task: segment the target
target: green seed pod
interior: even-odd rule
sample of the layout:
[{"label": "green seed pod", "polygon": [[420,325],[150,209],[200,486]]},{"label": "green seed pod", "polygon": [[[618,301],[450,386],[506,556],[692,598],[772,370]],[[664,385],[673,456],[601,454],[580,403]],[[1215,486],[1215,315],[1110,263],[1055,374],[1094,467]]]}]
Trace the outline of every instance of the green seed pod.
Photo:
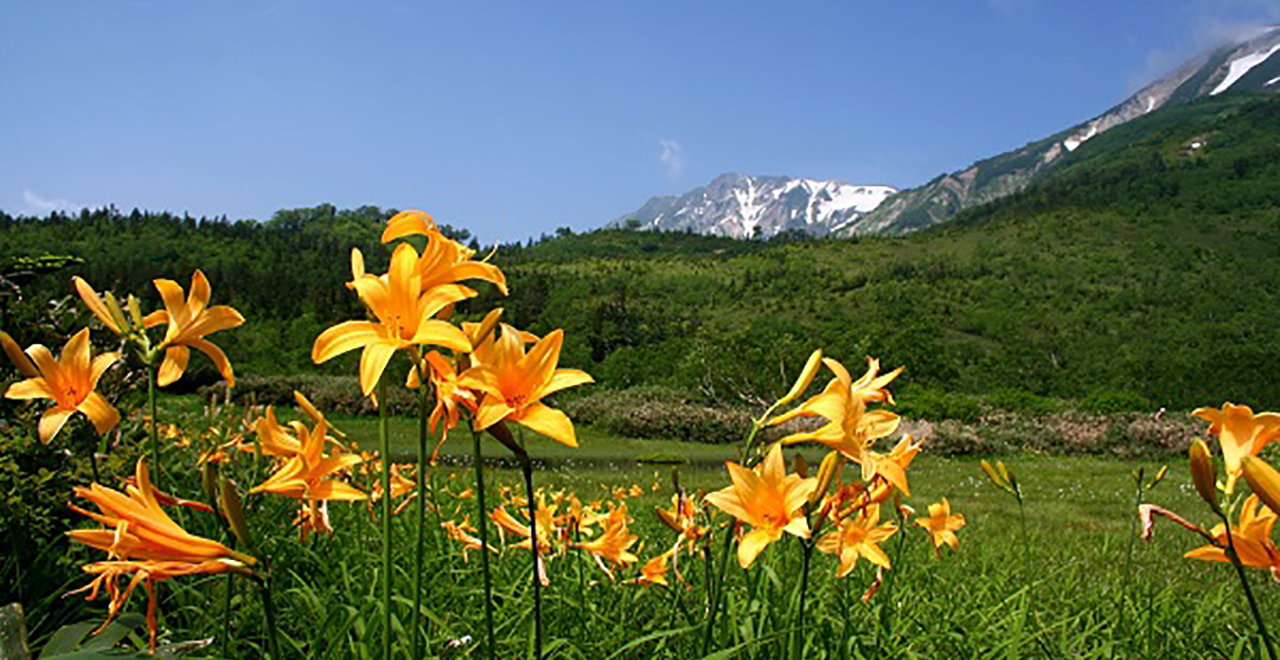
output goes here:
[{"label": "green seed pod", "polygon": [[234,481],[224,477],[219,480],[219,505],[235,536],[244,548],[252,548],[252,539],[245,515],[242,502],[239,495]]}]

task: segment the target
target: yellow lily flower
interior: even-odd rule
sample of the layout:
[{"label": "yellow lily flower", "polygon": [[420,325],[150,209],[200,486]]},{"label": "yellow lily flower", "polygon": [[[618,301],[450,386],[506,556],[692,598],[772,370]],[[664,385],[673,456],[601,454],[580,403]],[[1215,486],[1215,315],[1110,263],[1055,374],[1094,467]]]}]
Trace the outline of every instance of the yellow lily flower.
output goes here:
[{"label": "yellow lily flower", "polygon": [[230,386],[234,386],[234,375],[231,365],[223,352],[204,338],[209,333],[241,326],[245,322],[240,313],[226,305],[208,307],[211,289],[206,277],[199,269],[192,276],[190,295],[186,297],[179,283],[166,279],[156,279],[154,283],[166,307],[143,318],[144,327],[149,328],[165,323],[169,324],[160,347],[165,350],[165,357],[160,366],[156,385],[166,386],[178,380],[184,372],[189,360],[189,348],[194,348],[206,354]]},{"label": "yellow lily flower", "polygon": [[[440,526],[445,529],[447,536],[452,540],[462,544],[461,554],[464,561],[469,561],[468,552],[481,549],[482,545],[479,539],[471,534],[476,531],[469,519],[467,515],[460,524],[451,520],[443,522]],[[497,549],[490,545],[486,548],[492,553],[498,553]]]},{"label": "yellow lily flower", "polygon": [[136,467],[136,485],[126,485],[126,494],[94,483],[87,487],[74,487],[75,494],[94,503],[100,509],[98,514],[73,505],[69,507],[105,525],[107,529],[73,530],[67,534],[74,541],[109,552],[114,557],[129,560],[150,560],[194,563],[229,558],[252,564],[252,558],[235,552],[215,541],[191,535],[170,518],[161,507],[144,462],[140,458]]},{"label": "yellow lily flower", "polygon": [[874,564],[885,569],[891,568],[888,556],[877,545],[892,536],[898,530],[892,522],[879,525],[879,505],[873,504],[862,509],[856,517],[846,518],[841,521],[839,529],[824,536],[818,540],[817,547],[821,552],[838,555],[839,559],[838,577],[844,577],[852,571],[861,556]]},{"label": "yellow lily flower", "polygon": [[38,425],[38,434],[42,442],[47,444],[54,438],[72,414],[82,411],[101,435],[118,424],[120,414],[95,389],[100,378],[107,369],[119,359],[119,353],[104,353],[92,358],[88,327],[84,328],[68,340],[59,358],[55,360],[50,351],[40,343],[30,346],[25,353],[32,361],[25,365],[14,361],[25,374],[32,366],[39,375],[13,384],[5,392],[6,398],[21,400],[50,399],[55,404],[44,412]]},{"label": "yellow lily flower", "polygon": [[603,531],[600,537],[591,541],[579,543],[573,546],[587,551],[595,558],[603,570],[612,577],[612,572],[602,562],[607,561],[614,566],[626,566],[638,561],[638,557],[630,552],[629,548],[637,542],[639,536],[629,533],[628,526],[627,506],[623,504],[612,510],[603,523]]},{"label": "yellow lily flower", "polygon": [[[538,550],[540,555],[551,554],[554,549],[553,545],[556,539],[561,537],[556,521],[555,505],[548,506],[540,492],[537,497],[537,507],[536,514],[537,518]],[[530,549],[531,545],[531,532],[528,524],[519,521],[507,511],[504,506],[499,506],[490,514],[490,518],[499,528],[501,532],[513,534],[525,538],[510,547]],[[521,505],[521,511],[527,510],[527,506]]]},{"label": "yellow lily flower", "polygon": [[672,509],[664,509],[655,506],[656,513],[664,524],[679,535],[673,551],[678,552],[682,545],[688,545],[690,551],[695,551],[697,542],[710,531],[707,527],[696,524],[696,519],[698,508],[689,496],[682,494],[672,495]]},{"label": "yellow lily flower", "polygon": [[673,556],[673,551],[668,551],[652,558],[643,565],[641,569],[641,575],[629,581],[636,584],[669,586],[666,576],[668,568],[668,561]]},{"label": "yellow lily flower", "polygon": [[[1229,531],[1241,563],[1246,566],[1268,568],[1276,581],[1280,583],[1280,551],[1272,539],[1272,530],[1277,518],[1277,513],[1264,506],[1256,495],[1250,495],[1240,510],[1239,524]],[[1228,543],[1226,526],[1220,523],[1211,530],[1216,543],[1189,551],[1183,557],[1216,562],[1229,562],[1226,552]]]},{"label": "yellow lily flower", "polygon": [[958,548],[959,541],[955,533],[965,525],[964,515],[958,514],[952,515],[948,500],[944,497],[940,503],[933,503],[929,505],[929,516],[916,519],[914,524],[930,532],[936,553],[941,547],[944,543],[954,549]]},{"label": "yellow lily flower", "polygon": [[817,486],[817,478],[803,478],[795,474],[787,475],[780,444],[775,444],[761,464],[754,469],[748,469],[736,463],[726,462],[733,486],[706,495],[705,500],[740,521],[752,525],[753,529],[739,540],[738,558],[741,567],[747,569],[770,543],[780,540],[785,532],[803,538],[809,538],[810,530],[804,510],[808,497]]},{"label": "yellow lily flower", "polygon": [[821,393],[811,398],[797,408],[769,421],[768,425],[776,425],[800,417],[822,417],[828,420],[827,424],[811,432],[796,433],[781,439],[786,444],[815,441],[838,451],[850,460],[861,465],[863,480],[870,480],[877,472],[895,486],[910,494],[901,471],[891,465],[882,465],[881,457],[870,449],[875,440],[892,434],[899,427],[900,419],[895,413],[883,410],[866,411],[868,402],[892,402],[892,395],[883,388],[901,372],[901,368],[884,375],[878,375],[879,362],[870,358],[868,372],[855,382],[840,362],[824,357],[823,362],[836,376]]},{"label": "yellow lily flower", "polygon": [[1211,422],[1209,433],[1218,435],[1228,478],[1225,490],[1228,495],[1233,492],[1235,483],[1242,473],[1241,460],[1243,456],[1257,456],[1265,445],[1280,437],[1280,414],[1269,412],[1254,414],[1250,407],[1227,402],[1220,409],[1210,408],[1198,408],[1191,415]]},{"label": "yellow lily flower", "polygon": [[348,501],[365,499],[367,495],[342,481],[330,477],[334,474],[363,462],[363,458],[354,454],[337,453],[326,456],[323,452],[327,437],[327,424],[321,421],[304,438],[301,451],[287,460],[263,483],[251,489],[249,493],[268,492],[287,497],[310,500],[333,500]]},{"label": "yellow lily flower", "polygon": [[572,447],[577,447],[575,431],[567,415],[542,403],[540,399],[567,388],[593,382],[591,375],[578,369],[557,369],[564,331],[557,329],[542,339],[526,354],[520,333],[503,323],[501,336],[496,342],[487,361],[471,368],[460,379],[460,386],[485,393],[477,411],[475,422],[478,430],[484,430],[502,421],[515,422]]},{"label": "yellow lily flower", "polygon": [[359,271],[350,285],[376,317],[377,321],[347,321],[326,329],[315,341],[311,357],[317,363],[322,363],[336,356],[358,348],[363,348],[360,367],[360,383],[365,396],[372,393],[393,353],[399,349],[428,344],[442,346],[458,352],[470,352],[471,346],[465,335],[453,325],[433,317],[451,304],[475,295],[475,291],[453,284],[439,286],[423,293],[421,276],[416,271],[417,251],[410,245],[402,242],[393,253],[388,273],[378,276],[363,274],[363,264],[358,250],[353,250],[353,272]]}]

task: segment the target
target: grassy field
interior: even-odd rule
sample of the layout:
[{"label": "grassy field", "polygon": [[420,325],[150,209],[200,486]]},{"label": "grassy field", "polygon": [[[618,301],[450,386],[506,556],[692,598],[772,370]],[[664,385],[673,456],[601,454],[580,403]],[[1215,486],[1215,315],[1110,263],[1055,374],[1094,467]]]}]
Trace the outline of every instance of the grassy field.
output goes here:
[{"label": "grassy field", "polygon": [[[689,586],[645,587],[623,582],[637,574],[634,567],[614,580],[574,551],[548,560],[550,586],[544,590],[548,658],[784,658],[787,636],[798,627],[806,636],[806,658],[1113,658],[1264,658],[1230,566],[1182,559],[1181,554],[1200,545],[1198,538],[1160,520],[1152,544],[1134,540],[1138,531],[1133,471],[1141,467],[1149,479],[1161,465],[1098,457],[1006,456],[1025,490],[1025,537],[1016,500],[987,481],[976,460],[930,457],[927,445],[910,470],[912,496],[904,502],[923,514],[928,504],[944,497],[967,519],[959,550],[936,558],[923,531],[909,527],[883,544],[895,567],[866,604],[859,599],[874,577],[873,567],[864,561],[846,579],[836,579],[834,557],[814,553],[807,618],[797,627],[793,618],[801,552],[792,537],[769,547],[749,571],[727,570],[727,600],[706,644],[706,560],[685,555],[679,564]],[[334,536],[299,541],[287,528],[295,512],[292,501],[250,497],[252,525],[271,559],[287,654],[295,657],[378,658],[378,529],[364,504],[333,504]],[[736,457],[736,447],[615,438],[584,426],[577,450],[530,436],[527,447],[542,466],[535,476],[538,487],[575,493],[582,499],[625,502],[643,546],[641,562],[671,545],[675,535],[660,524],[652,508],[671,501],[671,466],[637,463],[640,456],[680,456],[680,484],[691,490],[716,490],[729,484],[722,460]],[[475,499],[461,495],[472,486],[469,434],[449,438],[441,465],[431,470],[437,509],[427,513],[428,573],[422,626],[429,658],[477,657],[483,634],[479,562],[462,562],[456,545],[439,532],[441,520],[477,519]],[[494,563],[500,657],[522,657],[528,652],[530,609],[527,551],[504,549]],[[221,645],[226,582],[220,577],[177,581],[165,597],[165,623],[172,641],[213,636]],[[395,519],[397,649],[408,647],[411,573],[416,511],[412,506]],[[258,599],[246,586],[232,594],[228,656],[257,658],[262,648],[262,615]],[[1145,497],[1206,526],[1215,522],[1192,488],[1184,459],[1178,460],[1161,483]],[[499,492],[521,493],[519,473],[495,459],[488,470],[490,507],[501,502]],[[1249,573],[1264,613],[1280,612],[1280,596],[1264,571]],[[406,456],[415,441],[416,419],[392,419],[393,453]],[[376,419],[336,418],[334,423],[359,440],[376,438]],[[241,484],[262,478],[266,468],[241,460],[236,468]],[[486,437],[485,455],[499,460],[507,450]],[[643,494],[615,501],[612,491],[639,485]],[[218,534],[211,521],[193,520],[194,533]],[[822,452],[803,451],[814,465]],[[711,554],[719,561],[718,539]]]}]

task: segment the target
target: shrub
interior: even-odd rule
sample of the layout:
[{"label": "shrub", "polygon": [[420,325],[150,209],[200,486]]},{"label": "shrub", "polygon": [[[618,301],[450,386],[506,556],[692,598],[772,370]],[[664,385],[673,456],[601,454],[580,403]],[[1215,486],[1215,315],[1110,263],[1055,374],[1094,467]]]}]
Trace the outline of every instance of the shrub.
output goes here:
[{"label": "shrub", "polygon": [[565,400],[562,405],[563,410],[578,422],[597,425],[609,431],[626,437],[665,438],[699,442],[726,443],[741,441],[753,421],[749,410],[741,408],[704,405],[691,395],[676,389],[652,386],[618,390],[601,389],[582,397]]}]

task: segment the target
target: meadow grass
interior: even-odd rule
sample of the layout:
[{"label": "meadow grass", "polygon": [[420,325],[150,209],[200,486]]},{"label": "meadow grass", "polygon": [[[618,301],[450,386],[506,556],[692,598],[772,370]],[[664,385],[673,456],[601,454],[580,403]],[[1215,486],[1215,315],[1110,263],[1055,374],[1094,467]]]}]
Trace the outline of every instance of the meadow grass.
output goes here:
[{"label": "meadow grass", "polygon": [[[1026,500],[1027,534],[1024,546],[1016,500],[985,479],[977,460],[928,456],[928,442],[909,473],[912,495],[903,502],[921,512],[944,496],[967,520],[959,550],[936,558],[925,534],[910,524],[882,545],[895,565],[871,600],[860,599],[874,577],[874,567],[863,560],[848,578],[836,580],[833,556],[814,553],[806,621],[792,620],[801,549],[792,537],[771,546],[747,572],[731,567],[708,658],[784,658],[788,637],[797,627],[806,638],[806,658],[1235,658],[1264,657],[1230,566],[1182,559],[1201,539],[1158,520],[1153,543],[1130,544],[1137,527],[1133,470],[1144,467],[1149,479],[1161,465],[1103,457],[1005,456],[1021,483]],[[331,504],[335,535],[299,541],[288,528],[295,513],[293,501],[254,497],[249,499],[252,523],[272,566],[286,656],[314,658],[374,658],[379,656],[379,530],[364,504]],[[647,587],[622,582],[636,575],[635,567],[612,580],[591,561],[571,551],[549,561],[550,586],[543,591],[546,657],[571,659],[648,658],[702,658],[706,616],[706,562],[700,557],[682,555],[679,566],[689,586]],[[479,566],[475,553],[465,563],[438,523],[477,516],[474,499],[458,496],[471,486],[469,435],[456,434],[444,446],[442,463],[431,470],[438,510],[428,512],[427,581],[421,618],[411,617],[413,506],[395,519],[393,544],[396,598],[393,610],[397,653],[406,658],[411,634],[422,634],[428,658],[479,657],[483,628]],[[643,544],[641,562],[675,542],[652,509],[670,504],[672,466],[638,463],[637,456],[680,456],[679,484],[691,491],[720,489],[728,484],[722,461],[736,457],[737,446],[617,438],[582,426],[577,450],[529,435],[528,450],[541,464],[535,483],[549,490],[567,489],[586,501],[612,499],[614,489],[639,486],[640,495],[624,499]],[[528,552],[505,547],[493,561],[499,658],[528,657],[531,609]],[[166,583],[165,620],[173,641],[221,635],[227,581],[220,577]],[[230,657],[260,657],[263,639],[261,602],[245,583],[231,593]],[[1182,460],[1146,498],[1207,526],[1215,522],[1195,493]],[[501,502],[501,492],[521,493],[519,470],[500,445],[485,438],[490,508]],[[1250,571],[1264,616],[1280,611],[1280,598],[1265,571]],[[415,420],[392,419],[392,455],[407,457],[415,440]],[[334,423],[369,446],[375,436],[376,420],[334,417]],[[185,515],[192,533],[220,534],[213,521]],[[238,460],[238,478],[245,485],[261,480],[250,460]],[[823,452],[804,447],[811,466]]]}]

